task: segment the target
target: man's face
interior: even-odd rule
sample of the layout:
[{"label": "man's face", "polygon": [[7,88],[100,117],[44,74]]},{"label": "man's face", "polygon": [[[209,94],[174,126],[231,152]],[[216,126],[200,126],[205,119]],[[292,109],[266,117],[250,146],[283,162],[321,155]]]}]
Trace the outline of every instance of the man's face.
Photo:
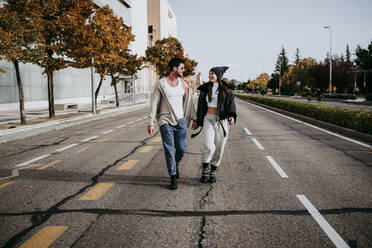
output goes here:
[{"label": "man's face", "polygon": [[177,67],[173,67],[177,69],[176,70],[174,69],[177,74],[178,77],[182,77],[183,73],[185,69],[184,67],[185,67],[183,63],[182,63]]}]

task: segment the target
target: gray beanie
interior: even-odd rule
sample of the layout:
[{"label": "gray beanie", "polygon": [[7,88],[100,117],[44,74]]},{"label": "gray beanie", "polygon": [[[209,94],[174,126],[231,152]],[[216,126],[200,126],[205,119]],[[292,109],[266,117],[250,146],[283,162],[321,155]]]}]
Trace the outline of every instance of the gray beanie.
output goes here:
[{"label": "gray beanie", "polygon": [[222,77],[225,72],[229,67],[225,66],[221,67],[214,67],[209,70],[213,72],[216,74],[216,75],[219,81],[220,80],[221,80]]}]

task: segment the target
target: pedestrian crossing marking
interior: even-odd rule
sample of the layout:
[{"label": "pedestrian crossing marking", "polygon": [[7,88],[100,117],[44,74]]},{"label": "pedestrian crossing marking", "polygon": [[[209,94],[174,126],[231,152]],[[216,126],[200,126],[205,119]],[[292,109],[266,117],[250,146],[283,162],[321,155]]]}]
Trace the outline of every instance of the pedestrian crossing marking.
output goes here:
[{"label": "pedestrian crossing marking", "polygon": [[79,150],[74,152],[76,154],[78,154],[87,150],[91,148],[89,147],[85,147]]},{"label": "pedestrian crossing marking", "polygon": [[96,185],[84,195],[78,200],[97,200],[101,198],[107,191],[115,185],[115,183],[113,182],[102,182],[104,183],[99,183]]},{"label": "pedestrian crossing marking", "polygon": [[37,170],[42,170],[56,164],[61,162],[61,160],[57,160],[52,162],[51,162],[43,166],[38,168]]},{"label": "pedestrian crossing marking", "polygon": [[21,244],[20,248],[36,248],[34,247],[41,248],[47,248],[64,233],[68,228],[68,226],[47,226],[43,228],[40,231],[34,235],[22,245]]},{"label": "pedestrian crossing marking", "polygon": [[125,162],[116,170],[129,170],[133,168],[139,161],[140,160],[129,160]]},{"label": "pedestrian crossing marking", "polygon": [[157,137],[156,137],[150,141],[153,143],[158,142],[162,142],[162,138],[159,136]]},{"label": "pedestrian crossing marking", "polygon": [[153,151],[153,146],[144,146],[143,148],[139,150],[139,153],[146,153],[151,151],[152,149]]},{"label": "pedestrian crossing marking", "polygon": [[6,183],[5,183],[1,185],[0,184],[0,189],[1,189],[9,185],[15,183],[13,182],[8,182]]}]

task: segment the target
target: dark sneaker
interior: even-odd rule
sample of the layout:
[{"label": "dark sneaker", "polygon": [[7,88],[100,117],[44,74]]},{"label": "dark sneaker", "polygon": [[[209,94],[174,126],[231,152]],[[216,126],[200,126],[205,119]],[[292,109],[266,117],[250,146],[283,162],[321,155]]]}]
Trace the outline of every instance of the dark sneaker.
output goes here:
[{"label": "dark sneaker", "polygon": [[215,183],[216,181],[216,171],[217,167],[213,165],[211,165],[211,168],[209,176],[209,183]]},{"label": "dark sneaker", "polygon": [[208,176],[204,175],[202,175],[200,179],[200,182],[203,183],[208,183]]},{"label": "dark sneaker", "polygon": [[207,183],[208,181],[208,171],[209,163],[203,163],[202,166],[202,174],[200,180],[201,183]]},{"label": "dark sneaker", "polygon": [[171,175],[171,182],[169,186],[170,191],[171,190],[173,190],[177,189],[177,180],[176,175]]}]

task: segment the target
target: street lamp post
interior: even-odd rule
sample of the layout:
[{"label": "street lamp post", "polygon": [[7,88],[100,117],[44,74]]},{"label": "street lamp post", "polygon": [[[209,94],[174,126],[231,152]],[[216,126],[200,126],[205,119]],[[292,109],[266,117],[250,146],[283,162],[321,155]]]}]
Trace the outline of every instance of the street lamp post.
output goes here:
[{"label": "street lamp post", "polygon": [[279,68],[279,95],[281,95],[281,63],[280,61]]},{"label": "street lamp post", "polygon": [[323,28],[331,30],[330,31],[330,53],[329,51],[330,58],[330,69],[329,86],[329,94],[333,93],[332,92],[332,27],[330,26],[326,26]]}]

